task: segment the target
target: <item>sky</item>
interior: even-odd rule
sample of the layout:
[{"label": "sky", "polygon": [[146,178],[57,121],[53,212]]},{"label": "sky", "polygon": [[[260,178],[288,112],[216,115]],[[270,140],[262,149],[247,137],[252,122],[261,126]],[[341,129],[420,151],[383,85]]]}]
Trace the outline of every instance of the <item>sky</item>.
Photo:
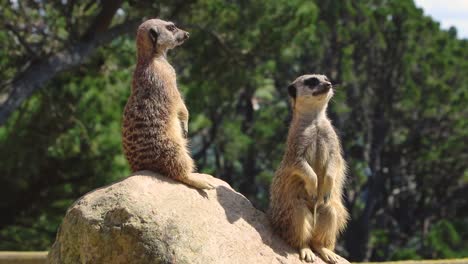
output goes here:
[{"label": "sky", "polygon": [[448,29],[450,26],[454,26],[457,30],[457,37],[462,38],[468,39],[468,0],[415,0],[416,5],[423,8],[425,14],[431,16],[435,20],[441,23],[441,27],[444,29]]}]

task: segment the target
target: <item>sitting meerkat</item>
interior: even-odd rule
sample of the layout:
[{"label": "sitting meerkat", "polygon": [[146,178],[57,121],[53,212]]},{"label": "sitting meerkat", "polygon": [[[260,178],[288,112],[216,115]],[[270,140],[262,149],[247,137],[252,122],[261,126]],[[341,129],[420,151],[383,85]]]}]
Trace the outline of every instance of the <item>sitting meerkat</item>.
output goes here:
[{"label": "sitting meerkat", "polygon": [[348,218],[348,214],[342,202],[342,191],[345,178],[346,165],[343,158],[339,139],[330,121],[327,117],[326,112],[328,102],[333,95],[332,85],[325,75],[301,75],[287,88],[292,101],[293,118],[289,130],[286,150],[281,163],[276,173],[271,186],[269,215],[272,225],[276,232],[291,245],[299,249],[301,259],[310,262],[316,260],[312,249],[326,261],[330,263],[336,263],[340,257],[333,252],[337,236],[344,230]]},{"label": "sitting meerkat", "polygon": [[157,19],[150,19],[141,24],[138,29],[136,41],[137,51],[137,64],[133,75],[132,90],[124,110],[123,119],[123,146],[125,155],[131,167],[132,171],[149,170],[182,182],[199,189],[208,189],[215,188],[212,184],[192,173],[194,169],[194,162],[189,153],[187,145],[188,122],[189,114],[177,86],[175,70],[166,59],[167,51],[182,44],[189,37],[189,33],[178,28],[173,23]]}]

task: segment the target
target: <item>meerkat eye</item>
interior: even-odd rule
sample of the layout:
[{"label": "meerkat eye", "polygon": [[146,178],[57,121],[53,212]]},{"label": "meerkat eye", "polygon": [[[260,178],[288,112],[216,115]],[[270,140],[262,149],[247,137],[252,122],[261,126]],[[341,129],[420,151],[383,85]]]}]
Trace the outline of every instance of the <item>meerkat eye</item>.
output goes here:
[{"label": "meerkat eye", "polygon": [[167,30],[168,30],[172,32],[174,32],[176,29],[175,25],[168,25],[166,26]]},{"label": "meerkat eye", "polygon": [[319,79],[315,77],[312,77],[304,80],[304,85],[311,87],[311,88],[316,86],[320,83]]}]

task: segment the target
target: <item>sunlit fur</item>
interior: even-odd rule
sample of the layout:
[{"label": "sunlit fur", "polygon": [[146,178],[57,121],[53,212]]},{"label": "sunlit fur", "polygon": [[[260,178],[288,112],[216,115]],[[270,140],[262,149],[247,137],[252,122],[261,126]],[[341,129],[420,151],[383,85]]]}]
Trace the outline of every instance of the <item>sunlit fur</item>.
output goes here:
[{"label": "sunlit fur", "polygon": [[[337,237],[344,229],[348,218],[348,214],[342,202],[342,190],[345,179],[346,165],[342,157],[342,152],[338,136],[326,114],[327,105],[334,92],[325,75],[305,75],[296,79],[290,86],[290,91],[293,113],[293,118],[289,130],[287,141],[287,147],[282,161],[272,182],[269,214],[273,229],[290,244],[299,249],[301,258],[308,262],[314,261],[315,256],[311,249],[317,253],[327,262],[336,263],[339,257],[333,252]],[[307,86],[304,81],[313,77],[317,78],[320,83],[315,87]],[[319,92],[323,92],[318,95],[312,95]]]},{"label": "sunlit fur", "polygon": [[186,136],[187,134],[189,114],[177,86],[175,70],[166,59],[167,50],[178,46],[188,37],[188,33],[177,28],[171,32],[167,27],[173,25],[173,23],[157,19],[150,19],[139,26],[137,33],[137,64],[133,76],[132,90],[123,114],[123,144],[124,152],[131,167],[132,171],[150,170],[180,181],[197,188],[204,189],[214,188],[211,184],[203,179],[197,178],[192,173],[194,169],[194,162],[189,153]]}]

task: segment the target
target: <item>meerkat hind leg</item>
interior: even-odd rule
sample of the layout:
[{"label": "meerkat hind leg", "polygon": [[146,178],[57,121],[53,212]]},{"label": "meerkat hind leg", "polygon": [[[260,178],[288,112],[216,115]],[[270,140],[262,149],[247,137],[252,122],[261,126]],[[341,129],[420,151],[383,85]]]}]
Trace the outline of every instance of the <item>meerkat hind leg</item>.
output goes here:
[{"label": "meerkat hind leg", "polygon": [[323,205],[318,206],[317,211],[317,221],[312,239],[311,247],[323,260],[331,264],[337,263],[340,257],[332,251],[335,245],[338,230],[337,215],[335,207],[333,207],[337,205],[332,201],[330,203]]},{"label": "meerkat hind leg", "polygon": [[296,209],[295,216],[292,225],[295,226],[295,230],[297,241],[299,245],[300,258],[308,262],[313,262],[315,259],[315,255],[309,246],[309,242],[310,242],[313,229],[313,218],[312,214],[308,208],[306,204],[300,204]]}]

